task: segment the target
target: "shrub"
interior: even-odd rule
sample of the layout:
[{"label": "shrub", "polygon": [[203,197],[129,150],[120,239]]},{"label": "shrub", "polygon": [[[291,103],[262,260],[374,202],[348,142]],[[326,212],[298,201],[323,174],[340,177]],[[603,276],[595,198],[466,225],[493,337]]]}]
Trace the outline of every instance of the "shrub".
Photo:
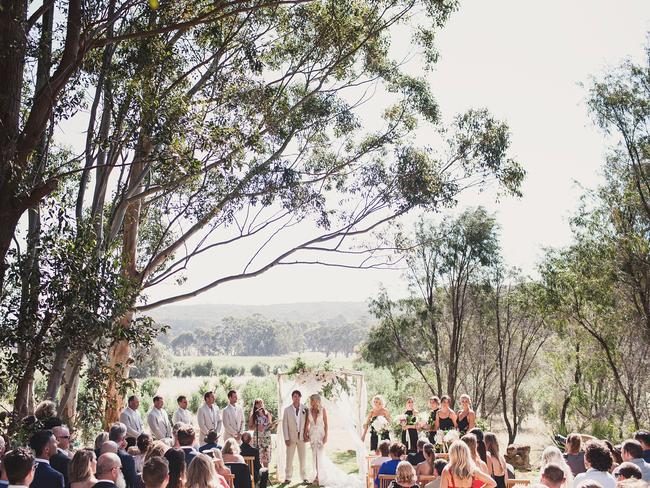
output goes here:
[{"label": "shrub", "polygon": [[213,368],[214,368],[212,360],[204,360],[206,361],[197,362],[192,365],[192,376],[209,376],[213,374]]},{"label": "shrub", "polygon": [[244,412],[246,419],[249,416],[255,399],[260,397],[264,402],[266,407],[272,414],[275,420],[278,415],[277,386],[275,379],[271,377],[264,378],[251,378],[240,388],[240,392],[244,408]]},{"label": "shrub", "polygon": [[204,401],[203,397],[204,393],[211,389],[207,380],[204,380],[199,387],[199,389],[193,393],[188,397],[188,408],[193,412],[197,412],[199,408],[203,405]]},{"label": "shrub", "polygon": [[227,366],[222,366],[219,370],[219,374],[231,377],[241,376],[245,374],[245,369],[244,367],[240,367],[229,365],[225,365]]},{"label": "shrub", "polygon": [[258,377],[263,377],[267,375],[269,371],[269,368],[267,364],[261,363],[257,363],[252,366],[251,365],[250,371],[253,376]]}]

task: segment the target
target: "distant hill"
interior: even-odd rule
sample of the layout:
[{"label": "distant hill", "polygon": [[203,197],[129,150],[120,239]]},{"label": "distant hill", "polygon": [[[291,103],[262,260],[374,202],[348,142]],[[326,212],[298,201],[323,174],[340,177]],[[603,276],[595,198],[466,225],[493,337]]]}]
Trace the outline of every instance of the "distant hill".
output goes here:
[{"label": "distant hill", "polygon": [[260,305],[206,304],[198,305],[171,305],[152,310],[149,315],[159,322],[170,326],[172,334],[194,330],[200,327],[208,327],[220,323],[225,317],[245,318],[257,314],[273,320],[293,322],[306,322],[315,323],[332,321],[337,318],[339,322],[372,321],[366,302],[318,302],[308,303],[299,303]]}]

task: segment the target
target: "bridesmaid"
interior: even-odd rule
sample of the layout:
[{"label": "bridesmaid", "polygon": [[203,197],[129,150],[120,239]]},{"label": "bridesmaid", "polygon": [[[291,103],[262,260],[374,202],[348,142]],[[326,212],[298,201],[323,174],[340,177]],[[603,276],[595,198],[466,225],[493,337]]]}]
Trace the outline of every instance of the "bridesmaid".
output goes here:
[{"label": "bridesmaid", "polygon": [[471,404],[470,397],[466,394],[462,394],[460,398],[462,409],[458,414],[457,421],[457,426],[462,436],[463,435],[468,432],[475,427],[475,412],[471,408]]},{"label": "bridesmaid", "polygon": [[431,411],[427,423],[428,439],[431,444],[436,445],[436,438],[435,423],[436,418],[440,405],[440,400],[437,396],[433,396],[429,399],[429,403]]},{"label": "bridesmaid", "polygon": [[383,416],[390,424],[391,420],[390,414],[386,408],[384,399],[381,396],[377,395],[372,398],[372,408],[368,414],[364,427],[364,431],[361,438],[364,442],[369,427],[371,432],[370,445],[370,450],[376,452],[378,447],[379,439],[383,440],[390,439],[388,428],[380,433],[376,432],[372,424],[378,416]]},{"label": "bridesmaid", "polygon": [[454,411],[449,408],[451,398],[447,395],[443,395],[441,399],[441,406],[437,413],[434,430],[436,431],[441,430],[445,431],[450,430],[458,428],[457,427],[456,415]]},{"label": "bridesmaid", "polygon": [[417,415],[418,413],[414,406],[414,399],[410,396],[406,401],[406,409],[405,413],[406,419],[406,423],[402,425],[402,430],[401,441],[407,448],[407,453],[417,453],[417,447],[418,436],[417,427]]}]

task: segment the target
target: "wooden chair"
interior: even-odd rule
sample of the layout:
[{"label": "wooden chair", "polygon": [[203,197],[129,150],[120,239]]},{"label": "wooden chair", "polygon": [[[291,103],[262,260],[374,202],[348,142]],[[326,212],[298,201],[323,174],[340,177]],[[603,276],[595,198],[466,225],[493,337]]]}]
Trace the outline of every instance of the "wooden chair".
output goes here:
[{"label": "wooden chair", "polygon": [[426,484],[432,481],[437,478],[433,475],[421,475],[418,479],[418,484],[420,488],[424,488]]},{"label": "wooden chair", "polygon": [[526,486],[530,485],[530,480],[528,479],[508,479],[506,482],[506,488],[512,488],[515,486],[521,485]]},{"label": "wooden chair", "polygon": [[254,475],[255,473],[255,457],[253,456],[243,456],[244,459],[249,468],[251,477],[251,486],[254,487],[255,485]]},{"label": "wooden chair", "polygon": [[367,477],[367,488],[373,488],[374,486],[374,481],[376,477],[377,479],[378,473],[378,472],[381,466],[380,465],[376,465],[374,466],[370,466]]},{"label": "wooden chair", "polygon": [[225,474],[223,475],[226,480],[227,481],[230,488],[234,488],[234,482],[235,476],[232,474]]},{"label": "wooden chair", "polygon": [[447,453],[437,453],[436,452],[435,457],[437,460],[438,458],[448,460],[449,458],[449,454]]},{"label": "wooden chair", "polygon": [[392,481],[396,479],[396,475],[390,475],[380,474],[379,477],[379,488],[388,488],[388,487]]}]

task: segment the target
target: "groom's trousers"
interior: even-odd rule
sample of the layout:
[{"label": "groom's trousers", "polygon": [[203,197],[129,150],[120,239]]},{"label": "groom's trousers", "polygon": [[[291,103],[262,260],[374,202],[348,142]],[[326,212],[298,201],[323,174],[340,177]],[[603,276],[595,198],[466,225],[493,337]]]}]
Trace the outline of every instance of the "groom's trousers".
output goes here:
[{"label": "groom's trousers", "polygon": [[286,445],[286,457],[285,480],[289,480],[292,478],[293,470],[293,463],[295,451],[297,450],[298,454],[300,470],[300,479],[303,480],[307,479],[305,463],[306,447],[305,442],[299,441],[291,441],[287,447]]}]

